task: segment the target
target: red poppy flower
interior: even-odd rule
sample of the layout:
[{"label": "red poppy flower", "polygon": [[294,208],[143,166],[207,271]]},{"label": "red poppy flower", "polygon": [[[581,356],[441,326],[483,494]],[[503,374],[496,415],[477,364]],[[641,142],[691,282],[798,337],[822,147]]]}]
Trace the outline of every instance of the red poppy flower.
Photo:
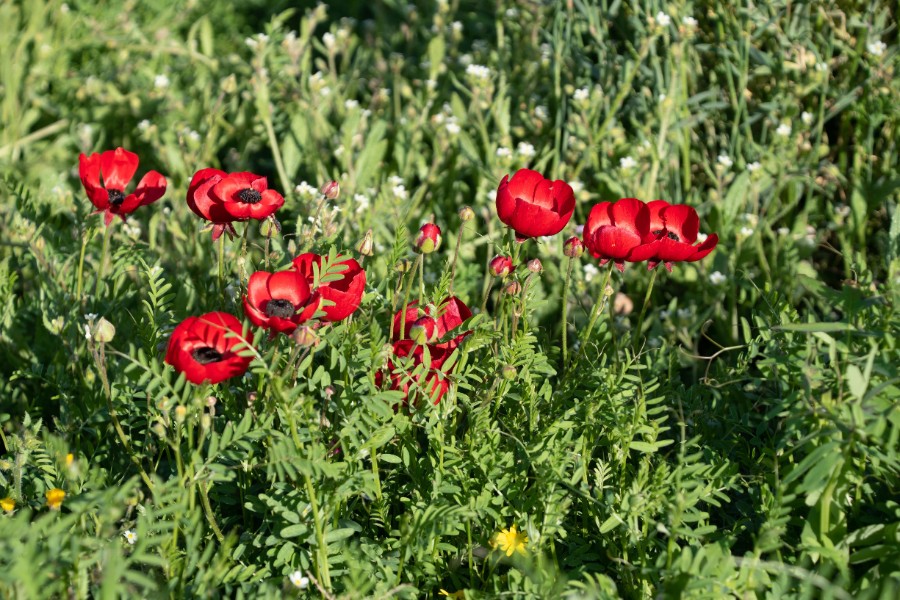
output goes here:
[{"label": "red poppy flower", "polygon": [[633,255],[647,241],[650,225],[650,215],[646,204],[634,198],[625,198],[614,203],[603,202],[594,206],[589,214],[583,233],[585,246],[595,258],[599,258],[601,266],[612,260],[620,271],[624,271],[624,261],[637,262],[646,260],[646,256],[640,257]]},{"label": "red poppy flower", "polygon": [[[438,316],[429,315],[418,317],[419,309],[413,301],[407,308],[403,337],[393,344],[393,355],[398,358],[411,358],[412,364],[409,371],[395,369],[394,359],[388,361],[392,389],[404,391],[406,400],[411,382],[417,383],[428,395],[436,405],[449,389],[449,382],[441,370],[446,361],[460,344],[472,331],[466,331],[442,342],[428,343],[418,343],[410,338],[412,328],[423,327],[429,340],[441,340],[471,316],[471,312],[467,306],[456,297],[450,297],[443,302]],[[402,309],[394,316],[392,330],[394,339],[400,337],[403,314]],[[424,379],[422,374],[413,375],[419,366],[427,363]],[[376,375],[376,383],[380,386],[384,377],[379,371]]]},{"label": "red poppy flower", "polygon": [[244,312],[254,324],[276,332],[291,334],[301,324],[311,319],[318,306],[318,299],[312,296],[309,286],[305,278],[294,269],[275,273],[259,271],[252,274],[249,279],[247,293],[244,298]]},{"label": "red poppy flower", "polygon": [[169,341],[165,362],[186,375],[187,380],[195,384],[199,384],[205,381],[215,384],[230,378],[243,375],[249,367],[252,357],[239,355],[242,349],[246,349],[245,336],[241,322],[231,314],[220,312],[211,312],[198,317],[188,317],[176,327]]},{"label": "red poppy flower", "polygon": [[698,238],[699,226],[699,218],[695,209],[686,205],[671,205],[663,200],[656,200],[647,204],[650,219],[649,232],[646,239],[648,243],[633,253],[637,260],[649,260],[648,268],[653,269],[662,261],[670,272],[674,262],[694,262],[707,256],[717,246],[718,238],[717,234],[709,234],[702,243],[694,245]]},{"label": "red poppy flower", "polygon": [[494,277],[506,277],[515,269],[511,257],[501,255],[497,255],[489,262],[489,270]]},{"label": "red poppy flower", "polygon": [[560,180],[552,181],[546,179],[538,172],[527,169],[520,169],[510,179],[508,175],[503,178],[497,191],[496,204],[498,215],[501,221],[514,230],[518,241],[531,237],[552,235],[561,231],[571,218],[575,205],[574,191],[566,182]]},{"label": "red poppy flower", "polygon": [[164,195],[167,184],[165,177],[155,171],[148,171],[138,184],[134,193],[125,195],[125,189],[137,170],[139,159],[136,154],[119,147],[115,150],[89,155],[79,154],[79,172],[82,183],[93,205],[97,208],[97,212],[104,212],[104,223],[108,226],[116,214],[124,220],[126,216],[141,206],[153,203]]},{"label": "red poppy flower", "polygon": [[[351,257],[340,261],[336,265],[343,265],[344,269],[337,275],[326,278],[339,277],[331,281],[320,281],[318,287],[314,291],[317,297],[331,302],[321,307],[325,314],[323,320],[333,322],[344,320],[357,310],[361,302],[365,288],[366,278],[365,272],[359,263]],[[294,269],[302,275],[310,287],[314,284],[314,264],[321,267],[322,257],[314,253],[304,253],[293,260]]]},{"label": "red poppy flower", "polygon": [[232,222],[253,219],[261,220],[270,216],[284,204],[284,198],[277,192],[268,188],[266,178],[247,172],[241,172],[229,174],[217,169],[207,168],[195,173],[190,183],[187,198],[188,206],[199,216],[213,223],[212,234],[214,240],[227,230],[232,236],[234,232]]}]

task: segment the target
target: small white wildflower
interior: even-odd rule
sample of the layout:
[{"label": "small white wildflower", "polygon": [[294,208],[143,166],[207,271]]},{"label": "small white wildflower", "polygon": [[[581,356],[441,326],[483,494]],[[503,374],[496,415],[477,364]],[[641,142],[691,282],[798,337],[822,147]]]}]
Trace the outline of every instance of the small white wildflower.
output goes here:
[{"label": "small white wildflower", "polygon": [[492,189],[487,192],[487,196],[488,198],[491,202],[495,202],[496,201],[497,191],[496,189]]},{"label": "small white wildflower", "polygon": [[543,120],[547,120],[549,117],[549,112],[547,106],[540,105],[535,107],[534,112],[535,116],[539,119]]},{"label": "small white wildflower", "polygon": [[575,194],[578,194],[584,190],[584,184],[580,180],[576,179],[568,182],[569,185],[572,189]]},{"label": "small white wildflower", "polygon": [[138,536],[134,530],[129,529],[122,534],[126,542],[131,545],[135,544]]},{"label": "small white wildflower", "polygon": [[835,207],[835,211],[838,216],[845,218],[850,214],[851,210],[850,206],[844,204],[840,204]]},{"label": "small white wildflower", "polygon": [[496,151],[496,156],[502,158],[509,158],[512,154],[512,150],[507,147],[499,147]]},{"label": "small white wildflower", "polygon": [[752,173],[760,169],[761,165],[758,161],[754,161],[750,163],[748,163],[746,167],[748,171]]},{"label": "small white wildflower", "polygon": [[724,167],[729,168],[733,165],[733,161],[728,155],[724,154],[720,154],[717,158],[717,162]]},{"label": "small white wildflower", "polygon": [[140,225],[137,223],[131,224],[127,222],[123,225],[123,230],[127,235],[133,239],[139,239],[142,231]]},{"label": "small white wildflower", "polygon": [[300,589],[306,589],[309,584],[309,578],[303,575],[301,571],[295,571],[289,575],[289,579],[292,584],[296,587]]},{"label": "small white wildflower", "polygon": [[710,282],[714,285],[718,285],[722,284],[727,281],[727,276],[719,271],[714,271],[709,277]]},{"label": "small white wildflower", "polygon": [[295,191],[299,196],[310,199],[316,197],[318,194],[318,189],[305,181],[303,181],[295,187]]},{"label": "small white wildflower", "polygon": [[403,178],[397,175],[391,175],[388,179],[388,183],[392,186],[396,186],[404,184],[405,182]]},{"label": "small white wildflower", "polygon": [[755,230],[751,227],[747,226],[743,226],[740,230],[740,234],[743,236],[749,236],[753,234]]},{"label": "small white wildflower", "polygon": [[449,118],[446,123],[445,128],[447,132],[454,136],[460,133],[461,128],[454,118]]},{"label": "small white wildflower", "polygon": [[826,72],[828,69],[828,64],[824,62],[817,62],[815,66],[816,71],[821,72]]},{"label": "small white wildflower", "polygon": [[655,19],[656,23],[661,27],[668,27],[671,23],[671,17],[664,12],[661,11],[656,14]]},{"label": "small white wildflower", "polygon": [[63,3],[60,7],[59,9],[60,13],[64,14],[68,14],[70,12],[70,8],[67,3]]},{"label": "small white wildflower", "polygon": [[517,146],[516,152],[521,156],[526,157],[533,157],[535,154],[535,149],[533,145],[529,143],[525,142],[520,142]]},{"label": "small white wildflower", "polygon": [[336,40],[334,34],[329,32],[325,32],[322,37],[322,41],[326,48],[330,50],[334,48]]},{"label": "small white wildflower", "polygon": [[790,136],[792,132],[792,128],[789,124],[785,123],[781,123],[778,127],[775,132],[778,135],[782,137],[786,137]]},{"label": "small white wildflower", "polygon": [[814,119],[814,115],[812,113],[805,111],[803,111],[801,115],[801,119],[802,121],[805,125],[809,125],[813,123]]},{"label": "small white wildflower", "polygon": [[333,152],[333,156],[337,158],[341,157],[344,153],[345,152],[345,148],[343,145],[339,145]]},{"label": "small white wildflower", "polygon": [[147,119],[143,119],[138,123],[138,127],[139,131],[144,132],[145,132],[150,128],[151,124],[149,120]]},{"label": "small white wildflower", "polygon": [[702,244],[703,243],[708,239],[708,234],[702,233],[698,233],[697,236],[696,241]]},{"label": "small white wildflower", "polygon": [[408,197],[408,192],[403,184],[400,184],[393,187],[392,190],[394,197],[400,200],[406,200]]},{"label": "small white wildflower", "polygon": [[682,18],[682,24],[690,28],[696,28],[698,24],[698,20],[688,15]]},{"label": "small white wildflower", "polygon": [[600,273],[597,267],[591,263],[586,263],[583,268],[584,272],[584,278],[587,283],[591,281]]},{"label": "small white wildflower", "polygon": [[87,313],[83,315],[85,320],[90,321],[96,320],[99,314],[95,313]]},{"label": "small white wildflower", "polygon": [[427,79],[425,83],[428,90],[432,91],[436,89],[437,85],[437,81],[433,79]]},{"label": "small white wildflower", "polygon": [[361,213],[368,209],[370,204],[370,200],[368,196],[361,194],[357,193],[353,195],[353,199],[357,204],[356,213]]},{"label": "small white wildflower", "polygon": [[505,11],[506,18],[514,19],[519,16],[519,12],[517,8],[513,7],[509,8]]},{"label": "small white wildflower", "polygon": [[491,75],[491,70],[486,66],[475,64],[469,64],[466,68],[466,74],[475,79],[486,81],[490,79]]},{"label": "small white wildflower", "polygon": [[625,156],[619,160],[619,164],[620,168],[624,170],[628,170],[634,168],[637,164],[634,158],[630,156]]},{"label": "small white wildflower", "polygon": [[460,65],[467,67],[471,65],[473,60],[472,55],[468,53],[464,53],[459,57],[458,61]]},{"label": "small white wildflower", "polygon": [[85,338],[89,340],[92,339],[91,329],[89,325],[85,324],[84,327],[85,334]]},{"label": "small white wildflower", "polygon": [[359,104],[357,100],[353,99],[347,99],[344,103],[345,109],[349,111],[354,110],[358,108]]},{"label": "small white wildflower", "polygon": [[878,57],[882,56],[887,48],[887,44],[879,40],[874,42],[869,42],[866,47],[868,52],[874,56]]},{"label": "small white wildflower", "polygon": [[164,74],[160,74],[155,76],[154,81],[154,87],[157,89],[163,89],[167,88],[170,84],[170,79]]},{"label": "small white wildflower", "polygon": [[588,100],[590,92],[586,87],[584,88],[580,88],[575,91],[573,95],[574,100],[582,102]]},{"label": "small white wildflower", "polygon": [[659,103],[663,103],[667,98],[667,95],[663,93],[658,95],[658,101]]},{"label": "small white wildflower", "polygon": [[454,33],[461,33],[463,30],[463,24],[459,21],[453,21],[451,24],[451,28]]},{"label": "small white wildflower", "polygon": [[320,96],[325,97],[326,97],[330,96],[331,92],[331,90],[329,86],[323,86],[319,91]]},{"label": "small white wildflower", "polygon": [[185,134],[188,139],[194,142],[199,142],[201,138],[200,134],[197,131],[193,130],[188,130]]},{"label": "small white wildflower", "polygon": [[258,46],[258,41],[251,37],[249,37],[244,39],[245,45],[252,50],[255,50]]},{"label": "small white wildflower", "polygon": [[781,236],[786,236],[790,233],[790,229],[787,227],[780,227],[777,229],[777,233]]}]

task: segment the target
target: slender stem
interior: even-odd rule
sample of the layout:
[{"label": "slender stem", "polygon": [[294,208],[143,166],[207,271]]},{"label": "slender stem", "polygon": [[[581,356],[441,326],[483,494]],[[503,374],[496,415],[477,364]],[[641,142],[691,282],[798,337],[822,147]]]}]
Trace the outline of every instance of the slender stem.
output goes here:
[{"label": "slender stem", "polygon": [[85,254],[89,239],[87,228],[86,230],[82,242],[77,273],[76,292],[75,297],[80,306],[83,302],[82,294],[83,290],[83,275]]},{"label": "slender stem", "polygon": [[425,291],[424,280],[424,255],[421,255],[419,262],[419,298],[418,302],[420,307],[424,306]]},{"label": "slender stem", "polygon": [[599,297],[595,302],[587,327],[581,337],[581,345],[576,356],[573,360],[571,367],[575,366],[584,352],[594,326],[599,315],[605,306],[608,297],[606,290],[609,285],[612,273],[613,267],[610,263],[608,268],[607,275],[601,288]]},{"label": "slender stem", "polygon": [[101,259],[98,270],[98,273],[95,285],[95,294],[94,292],[95,299],[99,298],[101,285],[103,281],[106,262],[109,249],[109,243],[113,223],[111,222],[105,229],[101,255]]},{"label": "slender stem", "polygon": [[310,503],[310,507],[313,514],[317,549],[316,574],[326,588],[331,588],[327,554],[327,547],[324,540],[324,533],[315,492],[310,477],[304,473],[304,480]]},{"label": "slender stem", "polygon": [[644,319],[651,295],[656,277],[659,270],[659,266],[652,271],[651,278],[645,295],[643,304],[640,311],[637,326],[634,332],[632,342],[632,346],[635,347],[642,333]]},{"label": "slender stem", "polygon": [[465,222],[461,223],[457,238],[456,244],[452,261],[451,266],[451,276],[449,286],[449,291],[452,296],[456,267],[459,251],[461,244]]},{"label": "slender stem", "polygon": [[567,361],[567,316],[568,294],[573,267],[574,259],[573,257],[569,257],[563,293],[562,316],[562,365],[564,370]]},{"label": "slender stem", "polygon": [[220,296],[224,291],[224,245],[225,235],[223,234],[218,241],[218,281]]},{"label": "slender stem", "polygon": [[[419,265],[415,265],[410,275],[410,279],[405,291],[403,304],[401,310],[401,325],[398,339],[403,339],[406,323],[406,316],[413,280],[415,276],[415,268]],[[417,259],[420,264],[423,259],[421,253]]]},{"label": "slender stem", "polygon": [[279,146],[272,122],[271,116],[268,111],[261,111],[261,116],[269,141],[276,167],[283,189],[283,193],[287,194],[291,188],[290,183],[290,179],[287,174],[282,158],[281,152]]},{"label": "slender stem", "polygon": [[208,498],[208,492],[206,482],[199,482],[199,487],[201,494],[201,502],[207,520],[217,539],[221,543],[223,543],[225,539],[222,532],[218,526]]}]

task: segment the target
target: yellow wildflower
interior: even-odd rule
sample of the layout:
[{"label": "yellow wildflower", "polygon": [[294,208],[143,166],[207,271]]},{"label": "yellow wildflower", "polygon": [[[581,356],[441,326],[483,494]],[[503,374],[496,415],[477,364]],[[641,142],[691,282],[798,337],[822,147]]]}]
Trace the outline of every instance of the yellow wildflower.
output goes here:
[{"label": "yellow wildflower", "polygon": [[16,503],[11,497],[6,497],[0,500],[0,507],[4,511],[8,513],[13,511],[15,507]]},{"label": "yellow wildflower", "polygon": [[66,455],[65,462],[66,466],[69,467],[73,464],[74,460],[74,456],[71,452]]},{"label": "yellow wildflower", "polygon": [[57,488],[46,491],[47,505],[50,509],[59,510],[66,495],[64,490]]},{"label": "yellow wildflower", "polygon": [[501,551],[505,552],[508,557],[517,551],[522,554],[526,554],[526,545],[528,541],[528,537],[525,533],[517,531],[517,527],[514,523],[509,529],[505,529],[495,534],[490,543],[492,548],[499,547]]},{"label": "yellow wildflower", "polygon": [[465,592],[462,590],[454,592],[448,592],[443,589],[439,589],[439,595],[446,596],[455,600],[465,600]]}]

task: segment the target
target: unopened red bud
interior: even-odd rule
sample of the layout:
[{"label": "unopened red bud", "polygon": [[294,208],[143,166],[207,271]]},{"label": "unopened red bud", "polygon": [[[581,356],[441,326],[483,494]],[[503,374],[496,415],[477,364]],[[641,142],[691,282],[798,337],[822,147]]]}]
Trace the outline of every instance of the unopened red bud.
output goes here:
[{"label": "unopened red bud", "polygon": [[418,319],[413,323],[410,329],[410,337],[416,344],[423,345],[433,341],[436,331],[436,321],[431,317],[426,316]]},{"label": "unopened red bud", "polygon": [[292,336],[294,340],[299,346],[308,348],[317,346],[319,342],[319,338],[314,329],[308,326],[300,326],[293,332]]},{"label": "unopened red bud", "polygon": [[584,246],[580,238],[573,236],[564,243],[564,255],[570,258],[578,258],[582,256],[584,252]]},{"label": "unopened red bud", "polygon": [[533,273],[540,273],[543,269],[541,261],[537,257],[527,262],[527,269]]},{"label": "unopened red bud", "polygon": [[468,206],[464,206],[464,207],[460,209],[458,214],[462,222],[467,222],[475,218],[475,214],[472,208]]},{"label": "unopened red bud", "polygon": [[501,255],[497,255],[489,262],[489,269],[492,275],[496,277],[506,277],[514,270],[514,266],[510,257]]},{"label": "unopened red bud", "polygon": [[521,292],[521,284],[517,281],[514,280],[507,283],[503,289],[504,292],[509,295],[515,295]]},{"label": "unopened red bud", "polygon": [[506,364],[501,369],[501,375],[503,379],[508,380],[513,380],[517,375],[517,369],[512,365]]},{"label": "unopened red bud", "polygon": [[424,254],[432,253],[439,248],[442,240],[441,231],[440,227],[433,223],[427,223],[421,227],[415,242],[415,246],[416,250]]},{"label": "unopened red bud", "polygon": [[323,186],[321,190],[322,194],[327,198],[331,200],[335,200],[339,197],[341,189],[339,183],[336,181],[330,181]]}]

